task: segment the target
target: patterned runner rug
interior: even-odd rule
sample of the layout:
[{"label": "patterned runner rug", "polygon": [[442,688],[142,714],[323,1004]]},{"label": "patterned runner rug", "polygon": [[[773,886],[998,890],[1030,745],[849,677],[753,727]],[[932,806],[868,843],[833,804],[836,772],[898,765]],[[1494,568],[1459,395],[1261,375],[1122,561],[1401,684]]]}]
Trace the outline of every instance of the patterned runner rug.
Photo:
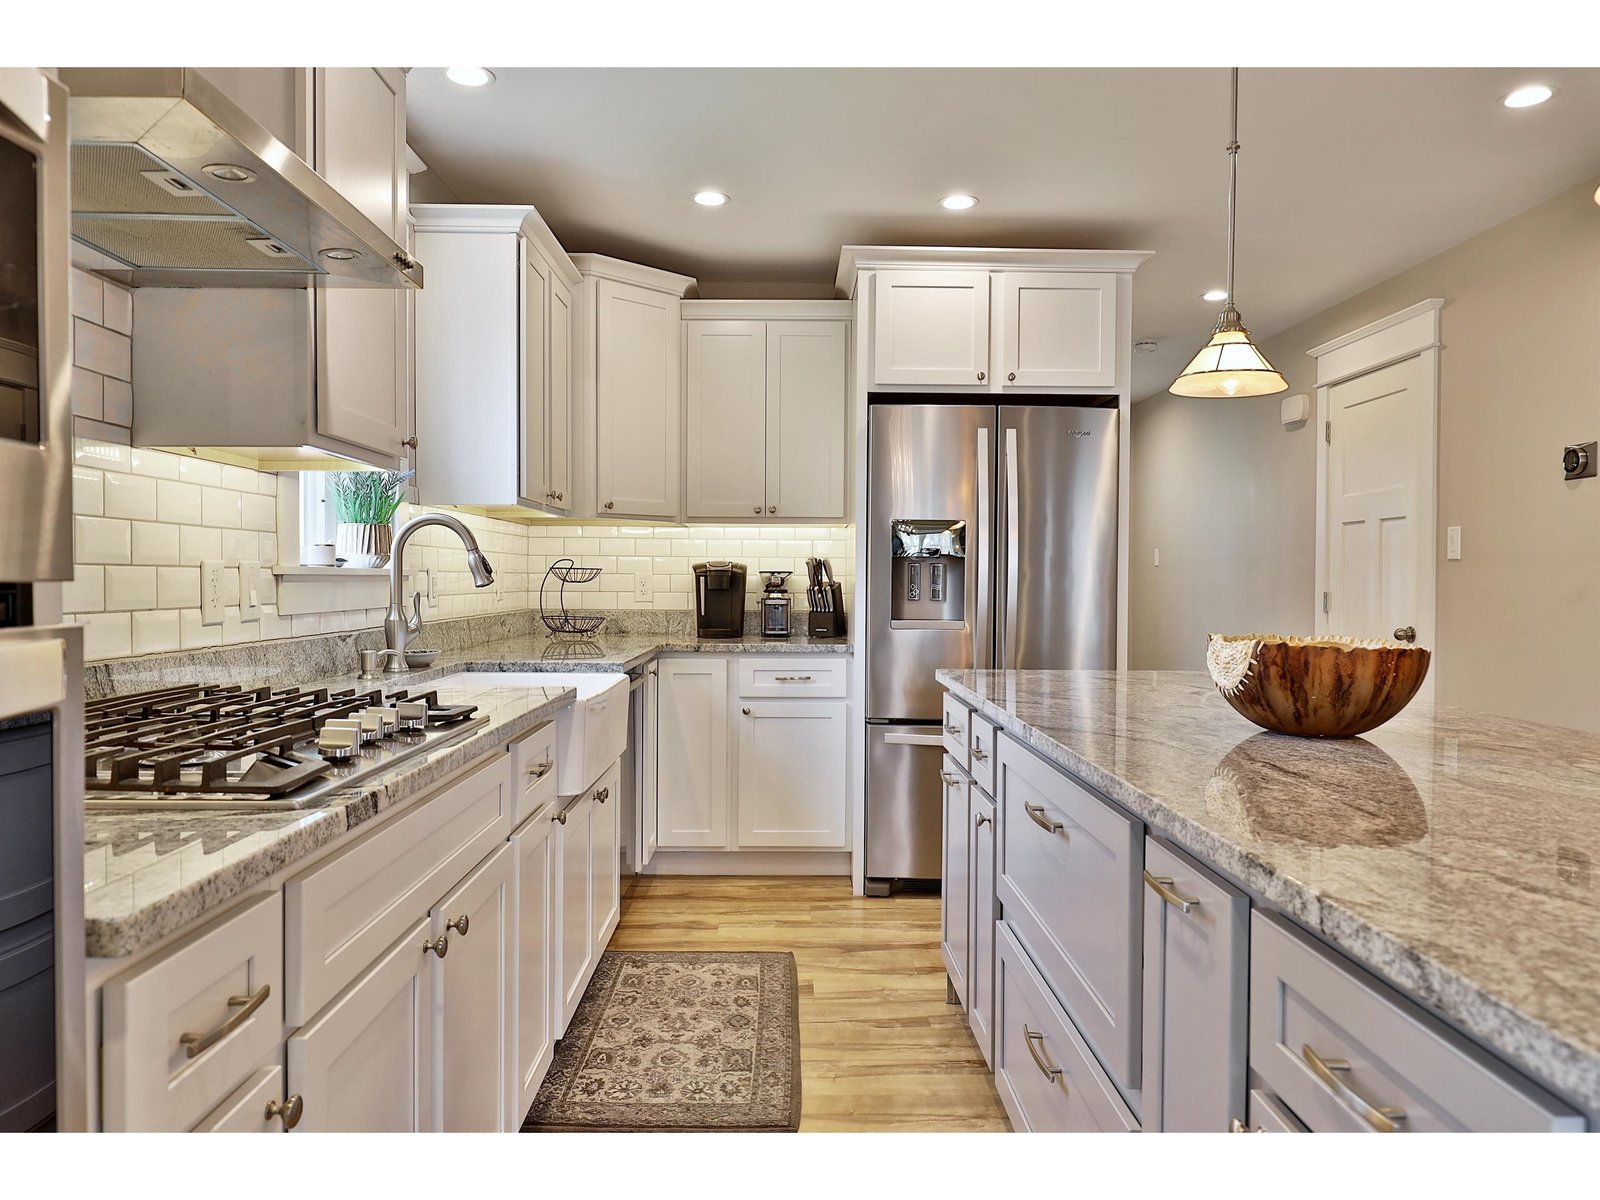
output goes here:
[{"label": "patterned runner rug", "polygon": [[523,1132],[634,1131],[796,1131],[801,1113],[797,970],[792,953],[605,952],[564,1037],[558,1044],[551,1068],[522,1126]]}]

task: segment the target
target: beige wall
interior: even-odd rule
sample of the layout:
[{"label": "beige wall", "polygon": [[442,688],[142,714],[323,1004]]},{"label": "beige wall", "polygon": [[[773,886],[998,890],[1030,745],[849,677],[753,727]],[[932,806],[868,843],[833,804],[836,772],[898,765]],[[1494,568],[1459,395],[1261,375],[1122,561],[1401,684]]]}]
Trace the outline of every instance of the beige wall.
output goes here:
[{"label": "beige wall", "polygon": [[[1438,638],[1435,665],[1438,702],[1600,731],[1600,480],[1566,484],[1560,473],[1560,451],[1568,443],[1600,438],[1600,208],[1592,201],[1598,180],[1589,180],[1266,341],[1265,349],[1296,391],[1314,391],[1315,365],[1307,349],[1430,296],[1443,297],[1439,455]],[[1277,617],[1290,632],[1310,627],[1314,586],[1315,431],[1283,432],[1276,422],[1277,396],[1253,402],[1186,401],[1164,396],[1135,406],[1133,426],[1133,664],[1144,667],[1194,667],[1206,625],[1245,632]],[[1149,567],[1152,540],[1188,534],[1180,570]],[[1463,558],[1444,562],[1442,528],[1462,526]],[[1197,560],[1212,545],[1210,564]]]}]

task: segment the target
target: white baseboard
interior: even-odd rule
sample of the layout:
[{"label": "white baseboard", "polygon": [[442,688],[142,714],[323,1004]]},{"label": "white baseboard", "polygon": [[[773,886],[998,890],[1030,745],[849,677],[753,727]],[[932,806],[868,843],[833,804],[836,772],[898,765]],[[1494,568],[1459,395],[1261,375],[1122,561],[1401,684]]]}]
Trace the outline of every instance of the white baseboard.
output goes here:
[{"label": "white baseboard", "polygon": [[658,850],[642,873],[646,875],[680,876],[780,876],[785,875],[850,876],[851,858],[849,851],[666,851]]}]

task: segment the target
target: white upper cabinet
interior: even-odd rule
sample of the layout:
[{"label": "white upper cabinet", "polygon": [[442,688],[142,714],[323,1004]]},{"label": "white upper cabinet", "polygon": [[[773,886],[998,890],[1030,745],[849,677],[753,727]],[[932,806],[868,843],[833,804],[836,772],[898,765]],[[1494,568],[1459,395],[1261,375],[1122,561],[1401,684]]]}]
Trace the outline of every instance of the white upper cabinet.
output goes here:
[{"label": "white upper cabinet", "polygon": [[1066,388],[1093,387],[1113,388],[1117,383],[1117,276],[1109,273],[1067,272],[1006,272],[998,276],[1001,295],[1001,359],[998,382],[1004,386]]},{"label": "white upper cabinet", "polygon": [[989,306],[990,274],[986,271],[936,270],[925,271],[905,270],[878,274],[874,310],[873,380],[879,384],[982,386],[989,378]]},{"label": "white upper cabinet", "polygon": [[[686,517],[692,519],[840,521],[846,519],[848,305],[838,302],[689,301],[684,304]],[[729,314],[748,314],[740,319],[719,319]]]},{"label": "white upper cabinet", "polygon": [[580,276],[534,209],[527,206],[418,205],[414,207],[417,255],[427,265],[426,286],[416,298],[416,392],[419,492],[423,503],[530,507],[562,513],[571,508],[572,295]]}]

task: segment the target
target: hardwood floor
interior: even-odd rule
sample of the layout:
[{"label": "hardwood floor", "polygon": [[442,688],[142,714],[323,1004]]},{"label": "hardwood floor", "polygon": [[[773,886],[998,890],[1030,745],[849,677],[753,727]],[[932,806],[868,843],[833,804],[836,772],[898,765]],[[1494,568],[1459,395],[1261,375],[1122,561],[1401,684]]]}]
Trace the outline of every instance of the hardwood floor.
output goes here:
[{"label": "hardwood floor", "polygon": [[1010,1126],[961,1008],[946,1003],[946,978],[939,952],[939,902],[937,896],[903,895],[880,899],[851,896],[848,880],[837,878],[638,877],[626,897],[610,949],[675,950],[714,949],[792,951],[798,964],[802,1055],[802,1131],[1005,1131]]}]

